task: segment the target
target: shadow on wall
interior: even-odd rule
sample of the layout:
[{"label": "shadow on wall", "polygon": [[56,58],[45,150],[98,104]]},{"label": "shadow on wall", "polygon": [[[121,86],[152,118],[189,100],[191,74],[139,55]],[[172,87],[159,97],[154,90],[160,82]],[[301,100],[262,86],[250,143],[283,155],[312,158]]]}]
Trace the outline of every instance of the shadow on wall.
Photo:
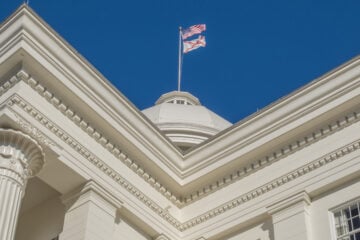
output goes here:
[{"label": "shadow on wall", "polygon": [[262,215],[257,218],[252,222],[244,223],[244,225],[239,226],[239,225],[224,233],[223,233],[208,239],[211,240],[275,240],[272,219],[266,215]]},{"label": "shadow on wall", "polygon": [[[267,221],[262,224],[261,228],[263,231],[268,233],[268,239],[271,240],[275,240],[274,233],[273,225],[272,220],[271,221]],[[258,239],[261,240],[263,239]]]}]

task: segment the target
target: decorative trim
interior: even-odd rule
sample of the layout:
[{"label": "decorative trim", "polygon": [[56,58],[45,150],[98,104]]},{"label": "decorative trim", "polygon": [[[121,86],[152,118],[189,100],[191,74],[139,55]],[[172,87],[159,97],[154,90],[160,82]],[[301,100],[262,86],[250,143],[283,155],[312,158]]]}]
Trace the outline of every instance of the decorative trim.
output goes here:
[{"label": "decorative trim", "polygon": [[199,216],[192,219],[181,224],[180,231],[184,231],[219,215],[229,210],[239,206],[243,204],[277,188],[300,177],[332,162],[356,150],[360,149],[360,139],[321,157],[287,174],[275,179],[274,180],[255,189],[238,197],[233,200],[226,203]]},{"label": "decorative trim", "polygon": [[80,196],[85,194],[91,191],[95,192],[100,197],[109,204],[110,204],[117,210],[113,213],[115,214],[118,210],[122,208],[123,202],[118,199],[115,197],[108,191],[92,180],[87,181],[85,184],[66,194],[61,197],[63,204],[69,209],[73,202],[77,200]]},{"label": "decorative trim", "polygon": [[270,205],[267,208],[269,214],[272,215],[281,211],[289,207],[299,203],[304,203],[306,206],[311,204],[311,200],[309,196],[306,191],[302,191],[298,193],[294,195],[293,195],[289,198],[281,200]]},{"label": "decorative trim", "polygon": [[104,134],[100,132],[81,116],[73,110],[37,81],[28,74],[21,79],[42,96],[68,118],[72,121],[91,137],[94,139],[117,158],[123,162],[128,167],[133,171],[144,179],[148,183],[169,200],[177,206],[181,206],[182,204],[179,197],[172,193],[165,185],[161,183],[155,178],[148,173],[138,164],[132,159],[122,150],[115,144],[110,141]]},{"label": "decorative trim", "polygon": [[171,240],[163,234],[160,234],[159,236],[154,239],[156,240]]},{"label": "decorative trim", "polygon": [[183,223],[180,222],[170,215],[169,212],[162,208],[135,187],[109,166],[95,156],[87,149],[53,123],[51,122],[29,104],[18,97],[20,101],[13,101],[19,106],[25,109],[31,109],[31,111],[27,111],[30,115],[36,119],[44,126],[50,130],[62,140],[83,156],[86,159],[97,167],[121,186],[165,220],[180,231],[184,231],[226,212],[277,188],[306,174],[311,172],[352,152],[360,148],[360,139],[313,161],[295,170],[251,191],[240,196],[235,199]]},{"label": "decorative trim", "polygon": [[186,206],[193,202],[202,198],[213,192],[231,184],[275,162],[324,138],[335,132],[360,120],[360,109],[359,111],[353,112],[347,115],[342,118],[314,131],[308,135],[291,143],[268,155],[252,162],[240,169],[238,169],[231,174],[228,175],[186,196],[184,196],[184,202],[182,206]]},{"label": "decorative trim", "polygon": [[45,87],[22,70],[21,72],[22,80],[34,89],[50,103],[54,105],[60,111],[99,143],[134,172],[140,176],[148,183],[165,197],[178,207],[181,208],[190,204],[202,198],[259,170],[264,167],[269,165],[333,133],[359,120],[360,112],[353,112],[338,120],[314,131],[306,136],[278,149],[270,154],[256,160],[226,176],[191,193],[184,196],[177,196],[169,189],[155,178],[148,173],[133,159],[132,159],[121,149],[115,144],[110,141],[105,135],[98,131],[88,122],[58,98]]},{"label": "decorative trim", "polygon": [[100,170],[112,179],[131,194],[143,203],[176,228],[179,229],[181,223],[171,216],[168,211],[162,208],[143,193],[113,169],[100,159],[91,153],[91,151],[86,148],[78,142],[58,126],[52,122],[48,119],[31,105],[19,96],[15,96],[10,100],[15,104],[27,112],[31,116],[39,122],[53,133],[65,143],[72,148]]},{"label": "decorative trim", "polygon": [[28,75],[25,71],[21,70],[14,76],[13,76],[9,79],[1,83],[0,90],[0,96],[2,95],[10,89],[17,83],[22,80],[26,79],[28,76]]},{"label": "decorative trim", "polygon": [[39,130],[35,127],[30,124],[23,119],[17,114],[16,113],[14,114],[17,120],[16,121],[16,122],[21,129],[35,139],[41,144],[45,145],[46,146],[55,146],[56,144],[48,138]]}]

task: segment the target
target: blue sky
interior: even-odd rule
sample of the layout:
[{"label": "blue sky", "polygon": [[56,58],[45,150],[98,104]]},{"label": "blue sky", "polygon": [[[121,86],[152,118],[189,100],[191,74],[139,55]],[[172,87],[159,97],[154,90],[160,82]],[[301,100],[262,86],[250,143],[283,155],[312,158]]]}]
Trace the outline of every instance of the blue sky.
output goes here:
[{"label": "blue sky", "polygon": [[[140,109],[152,106],[159,96],[166,92],[177,90],[178,44],[178,27],[203,23],[207,25],[206,37],[207,46],[184,55],[182,90],[190,92],[199,98],[205,106],[234,123],[253,113],[356,56],[360,53],[360,1],[356,0],[337,1],[333,0],[272,1],[264,0],[225,0],[221,1],[209,0],[141,0],[123,1],[115,0],[99,1],[63,0],[59,1],[30,0],[30,6],[52,27],[108,79],[131,101]],[[0,0],[0,19],[4,20],[24,1],[16,0]]]}]

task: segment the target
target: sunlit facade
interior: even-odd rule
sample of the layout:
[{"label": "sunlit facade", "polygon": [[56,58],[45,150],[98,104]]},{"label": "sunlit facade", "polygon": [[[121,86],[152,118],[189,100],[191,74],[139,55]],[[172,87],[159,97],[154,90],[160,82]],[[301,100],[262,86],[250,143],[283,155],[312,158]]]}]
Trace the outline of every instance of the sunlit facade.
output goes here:
[{"label": "sunlit facade", "polygon": [[[355,58],[260,111],[235,124],[230,123],[201,104],[199,99],[187,92],[172,92],[162,95],[153,107],[140,111],[73,48],[25,4],[0,25],[0,240],[242,240],[360,240],[360,133],[360,58]],[[233,106],[234,112],[242,106]]]}]

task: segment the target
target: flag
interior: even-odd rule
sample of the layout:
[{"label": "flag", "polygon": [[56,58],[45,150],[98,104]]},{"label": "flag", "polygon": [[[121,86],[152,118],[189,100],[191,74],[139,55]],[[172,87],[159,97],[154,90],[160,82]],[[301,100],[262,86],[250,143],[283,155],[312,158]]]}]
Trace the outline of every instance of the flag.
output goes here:
[{"label": "flag", "polygon": [[181,31],[182,39],[184,40],[196,34],[200,34],[202,32],[206,30],[206,25],[204,24],[197,24],[199,25],[194,25],[186,29],[182,30]]},{"label": "flag", "polygon": [[200,47],[205,47],[206,45],[205,38],[206,37],[201,35],[196,39],[188,41],[183,41],[183,53],[187,53]]}]

